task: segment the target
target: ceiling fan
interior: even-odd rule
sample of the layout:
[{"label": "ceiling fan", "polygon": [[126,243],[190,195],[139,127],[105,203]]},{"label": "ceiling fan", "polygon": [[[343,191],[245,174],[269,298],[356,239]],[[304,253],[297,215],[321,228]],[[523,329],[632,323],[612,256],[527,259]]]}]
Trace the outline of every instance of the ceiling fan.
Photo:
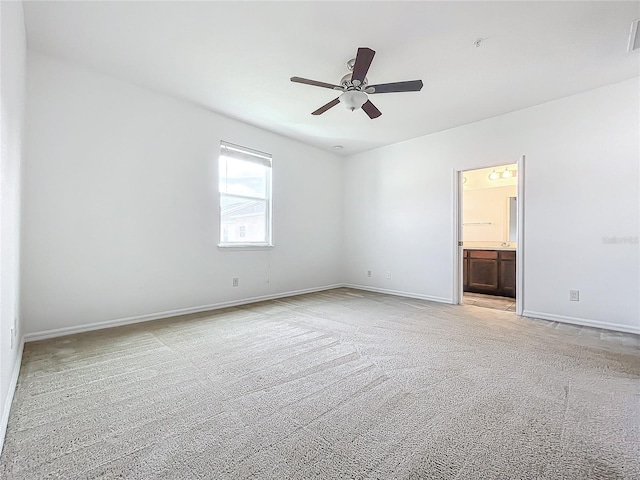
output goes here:
[{"label": "ceiling fan", "polygon": [[347,65],[350,72],[341,79],[340,86],[299,77],[290,77],[292,82],[305,84],[342,91],[340,96],[314,111],[311,115],[320,115],[339,103],[343,103],[351,111],[361,108],[372,119],[379,117],[381,113],[368,98],[368,94],[421,91],[424,83],[420,80],[407,81],[373,85],[369,85],[366,76],[376,52],[366,47],[359,47],[355,59],[348,60]]}]

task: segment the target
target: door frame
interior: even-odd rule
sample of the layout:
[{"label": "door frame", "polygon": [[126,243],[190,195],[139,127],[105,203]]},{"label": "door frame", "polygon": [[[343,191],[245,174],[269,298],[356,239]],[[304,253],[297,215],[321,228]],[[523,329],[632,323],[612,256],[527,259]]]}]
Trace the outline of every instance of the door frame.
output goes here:
[{"label": "door frame", "polygon": [[[463,294],[463,248],[461,238],[463,217],[462,213],[463,175],[464,171],[495,167],[497,168],[502,165],[488,165],[465,169],[465,170],[453,168],[453,207],[454,217],[452,233],[453,257],[453,288],[452,303],[457,305],[462,304]],[[525,154],[517,160],[517,196],[518,200],[517,225],[516,266],[516,315],[523,316],[525,289],[524,279],[525,215]]]}]

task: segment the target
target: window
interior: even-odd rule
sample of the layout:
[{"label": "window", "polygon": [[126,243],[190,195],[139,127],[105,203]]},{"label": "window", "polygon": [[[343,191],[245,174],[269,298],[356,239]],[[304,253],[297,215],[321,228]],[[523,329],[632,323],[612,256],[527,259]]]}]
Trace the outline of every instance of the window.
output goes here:
[{"label": "window", "polygon": [[221,141],[221,150],[219,160],[220,225],[220,246],[271,246],[271,164],[272,160],[270,155]]}]

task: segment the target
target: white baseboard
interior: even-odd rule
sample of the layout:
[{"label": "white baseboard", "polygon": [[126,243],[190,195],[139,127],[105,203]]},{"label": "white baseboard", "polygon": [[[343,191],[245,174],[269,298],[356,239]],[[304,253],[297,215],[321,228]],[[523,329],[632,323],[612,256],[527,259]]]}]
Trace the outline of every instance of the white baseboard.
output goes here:
[{"label": "white baseboard", "polygon": [[[439,297],[356,284],[334,284],[324,286],[285,292],[231,301],[167,311],[75,326],[55,329],[31,333],[24,335],[22,343],[48,339],[96,330],[138,323],[183,315],[202,312],[287,297],[344,287],[373,292],[449,304],[453,303],[452,298]],[[640,334],[640,328],[621,324],[614,324],[585,319],[524,310],[523,316],[593,327],[623,332]]]},{"label": "white baseboard", "polygon": [[2,452],[7,429],[10,411],[18,380],[22,359],[25,341],[24,336],[20,342],[19,349],[18,347],[17,355],[5,400],[4,408],[2,412],[2,416],[0,420],[0,453]]},{"label": "white baseboard", "polygon": [[598,328],[620,332],[640,334],[640,328],[622,324],[608,323],[575,317],[551,314],[548,313],[525,310],[523,312],[523,316],[558,322]]},{"label": "white baseboard", "polygon": [[411,298],[419,299],[441,303],[453,304],[453,300],[449,298],[430,296],[416,293],[400,291],[368,286],[355,284],[343,284],[344,287],[367,291]]},{"label": "white baseboard", "polygon": [[24,335],[24,342],[31,342],[91,331],[144,322],[189,314],[197,313],[264,301],[322,291],[338,288],[345,286],[343,283],[285,292],[231,301],[167,311],[100,322],[98,322],[31,333]]}]

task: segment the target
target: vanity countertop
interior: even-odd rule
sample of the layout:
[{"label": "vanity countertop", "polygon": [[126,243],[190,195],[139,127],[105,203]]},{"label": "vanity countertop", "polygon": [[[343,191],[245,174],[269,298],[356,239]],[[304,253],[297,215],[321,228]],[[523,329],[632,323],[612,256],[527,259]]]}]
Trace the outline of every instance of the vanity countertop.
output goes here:
[{"label": "vanity countertop", "polygon": [[463,249],[468,250],[488,250],[509,251],[516,251],[516,247],[510,246],[495,246],[491,247],[485,246],[463,246]]}]

